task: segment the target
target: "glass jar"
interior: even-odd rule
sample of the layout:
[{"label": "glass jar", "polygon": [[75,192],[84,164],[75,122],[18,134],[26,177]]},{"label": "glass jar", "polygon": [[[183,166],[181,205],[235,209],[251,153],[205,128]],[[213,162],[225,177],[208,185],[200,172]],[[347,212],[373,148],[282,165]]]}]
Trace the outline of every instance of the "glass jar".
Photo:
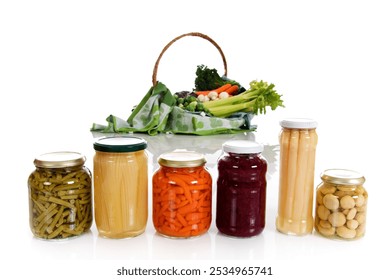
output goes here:
[{"label": "glass jar", "polygon": [[94,158],[94,190],[95,220],[98,231],[101,236],[111,238],[122,238],[133,237],[142,234],[145,230],[148,214],[148,163],[146,151],[147,144],[145,140],[137,137],[107,137],[99,140],[94,143],[94,148],[96,152]]},{"label": "glass jar", "polygon": [[183,238],[198,236],[208,231],[211,223],[211,214],[212,180],[211,176],[205,167],[206,160],[203,155],[195,152],[177,150],[172,152],[166,153],[161,155],[158,160],[160,167],[153,175],[153,223],[155,228],[158,233],[166,237]]},{"label": "glass jar", "polygon": [[35,237],[48,240],[63,239],[80,235],[90,229],[92,222],[91,173],[84,165],[86,159],[83,155],[73,152],[54,152],[44,154],[37,157],[34,161],[36,168],[31,174],[28,179],[29,199],[30,225],[31,230]]},{"label": "glass jar", "polygon": [[367,203],[368,195],[363,185],[366,179],[359,173],[351,170],[341,169],[327,169],[321,175],[322,181],[317,188],[316,193],[316,201],[315,228],[317,232],[326,237],[350,240],[358,239],[365,234]]},{"label": "glass jar", "polygon": [[313,229],[313,218],[312,214],[314,185],[315,156],[318,137],[316,132],[317,122],[310,119],[305,119],[295,118],[293,119],[286,119],[280,122],[282,129],[279,137],[280,145],[280,168],[278,214],[276,221],[276,226],[277,230],[285,234],[298,235],[303,235],[311,233]]},{"label": "glass jar", "polygon": [[266,188],[266,183],[267,161],[260,155],[263,150],[263,145],[247,140],[234,140],[223,143],[223,153],[218,161],[218,170],[216,207],[216,225],[219,231],[224,234],[237,237],[249,237],[257,235],[261,233],[265,226]]}]

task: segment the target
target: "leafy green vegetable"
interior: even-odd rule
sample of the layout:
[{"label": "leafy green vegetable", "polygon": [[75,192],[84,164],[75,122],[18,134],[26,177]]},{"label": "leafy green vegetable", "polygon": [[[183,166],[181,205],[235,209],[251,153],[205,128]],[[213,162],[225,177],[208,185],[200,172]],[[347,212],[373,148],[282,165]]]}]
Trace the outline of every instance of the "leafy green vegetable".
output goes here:
[{"label": "leafy green vegetable", "polygon": [[274,89],[275,85],[262,81],[252,81],[250,84],[250,89],[238,95],[224,99],[206,102],[203,103],[205,108],[209,110],[212,115],[218,117],[226,117],[236,112],[247,112],[256,114],[261,113],[266,113],[266,107],[271,107],[272,110],[274,110],[278,107],[284,107],[283,102],[280,95]]},{"label": "leafy green vegetable", "polygon": [[233,80],[228,79],[225,77],[221,77],[218,73],[216,69],[211,69],[204,65],[199,65],[198,67],[197,65],[195,84],[195,90],[197,91],[212,90],[217,88],[225,84],[229,83],[233,85],[237,85],[240,87],[239,83]]}]

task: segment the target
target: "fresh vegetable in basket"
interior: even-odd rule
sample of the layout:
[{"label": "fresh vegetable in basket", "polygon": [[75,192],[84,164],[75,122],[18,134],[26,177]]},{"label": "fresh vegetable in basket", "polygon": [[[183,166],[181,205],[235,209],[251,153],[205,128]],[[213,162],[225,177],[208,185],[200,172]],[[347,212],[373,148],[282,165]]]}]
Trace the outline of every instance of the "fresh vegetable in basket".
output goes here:
[{"label": "fresh vegetable in basket", "polygon": [[226,117],[234,113],[239,112],[247,112],[256,114],[261,113],[266,113],[266,107],[270,107],[273,111],[278,107],[284,107],[283,102],[280,95],[276,92],[274,84],[269,84],[263,81],[252,81],[250,84],[250,89],[238,95],[223,99],[205,102],[203,103],[205,108],[214,116],[219,117]]},{"label": "fresh vegetable in basket", "polygon": [[225,77],[221,77],[218,73],[216,69],[211,69],[204,65],[199,65],[198,67],[197,65],[195,84],[195,91],[204,91],[213,90],[221,87],[225,85],[226,84],[236,85],[240,87],[239,83],[233,80],[231,80]]},{"label": "fresh vegetable in basket", "polygon": [[192,92],[186,91],[182,91],[174,94],[175,104],[175,106],[177,106],[182,109],[192,112],[204,112],[205,110],[203,103],[198,99],[196,94]]},{"label": "fresh vegetable in basket", "polygon": [[[221,49],[216,42],[206,35],[194,31],[177,37],[172,40],[164,47],[157,60],[153,71],[151,88],[132,112],[129,118],[125,120],[112,115],[107,118],[108,126],[94,124],[90,131],[105,132],[145,132],[153,136],[159,133],[173,133],[203,135],[211,135],[223,133],[236,133],[255,130],[256,126],[250,123],[254,114],[265,113],[267,106],[274,110],[278,107],[284,107],[282,98],[274,89],[274,85],[261,81],[254,81],[250,83],[250,89],[246,90],[237,82],[227,78],[227,65],[225,57]],[[191,91],[183,91],[173,95],[167,87],[157,79],[157,71],[160,60],[165,51],[176,41],[187,36],[193,36],[200,37],[209,41],[216,47],[221,55],[225,69],[224,76],[220,76],[216,70],[203,65],[197,66],[195,82],[195,88]]]},{"label": "fresh vegetable in basket", "polygon": [[244,113],[234,114],[227,118],[220,118],[211,116],[207,116],[204,112],[191,112],[175,105],[175,99],[166,86],[158,81],[157,84],[151,88],[141,101],[132,112],[127,121],[115,116],[111,115],[107,118],[108,125],[100,125],[94,123],[91,129],[92,132],[115,133],[142,132],[151,135],[155,135],[159,133],[190,134],[195,135],[212,135],[224,133],[237,133],[254,130],[256,127],[252,126],[250,122],[251,118],[250,114]]}]

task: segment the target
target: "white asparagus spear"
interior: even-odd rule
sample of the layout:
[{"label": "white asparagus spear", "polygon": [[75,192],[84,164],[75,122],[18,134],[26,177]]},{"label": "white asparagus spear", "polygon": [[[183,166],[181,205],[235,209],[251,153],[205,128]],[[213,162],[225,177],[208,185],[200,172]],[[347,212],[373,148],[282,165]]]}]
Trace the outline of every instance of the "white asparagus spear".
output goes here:
[{"label": "white asparagus spear", "polygon": [[312,211],[313,207],[313,203],[314,181],[315,161],[316,149],[318,138],[317,134],[315,129],[309,129],[310,141],[310,146],[308,162],[308,166],[306,174],[305,183],[304,200],[308,202],[304,204],[304,207],[301,214],[307,217],[306,229],[301,229],[302,231],[311,232],[313,227],[313,215]]},{"label": "white asparagus spear", "polygon": [[285,227],[284,223],[286,215],[286,208],[287,194],[286,190],[287,186],[287,178],[286,173],[288,166],[288,154],[290,138],[290,129],[284,129],[280,134],[280,163],[279,178],[280,182],[279,189],[278,215],[277,222],[277,228],[280,230]]},{"label": "white asparagus spear", "polygon": [[304,205],[307,201],[304,199],[305,183],[306,175],[307,171],[309,154],[310,144],[310,136],[308,130],[300,130],[299,133],[298,153],[297,164],[297,169],[295,181],[293,208],[292,221],[298,227],[294,231],[298,234],[303,234],[306,232],[301,232],[301,222],[305,223],[306,217],[303,212]]},{"label": "white asparagus spear", "polygon": [[287,232],[295,232],[291,228],[289,224],[291,224],[292,215],[294,199],[295,179],[297,172],[298,145],[299,141],[299,132],[296,128],[291,130],[290,139],[288,157],[288,161],[287,182],[286,187],[287,194],[285,207],[286,215],[284,218],[287,219],[288,227]]}]

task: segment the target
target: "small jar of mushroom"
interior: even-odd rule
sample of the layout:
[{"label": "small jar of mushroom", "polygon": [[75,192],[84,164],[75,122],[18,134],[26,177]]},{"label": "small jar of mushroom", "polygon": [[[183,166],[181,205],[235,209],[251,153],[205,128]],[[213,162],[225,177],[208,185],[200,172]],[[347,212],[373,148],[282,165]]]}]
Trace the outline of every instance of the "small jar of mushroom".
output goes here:
[{"label": "small jar of mushroom", "polygon": [[341,169],[327,169],[321,175],[322,181],[316,191],[315,230],[322,235],[329,238],[335,238],[349,240],[354,240],[362,237],[365,233],[366,222],[367,202],[368,195],[363,185],[365,181],[364,176],[357,172],[351,170]]}]

